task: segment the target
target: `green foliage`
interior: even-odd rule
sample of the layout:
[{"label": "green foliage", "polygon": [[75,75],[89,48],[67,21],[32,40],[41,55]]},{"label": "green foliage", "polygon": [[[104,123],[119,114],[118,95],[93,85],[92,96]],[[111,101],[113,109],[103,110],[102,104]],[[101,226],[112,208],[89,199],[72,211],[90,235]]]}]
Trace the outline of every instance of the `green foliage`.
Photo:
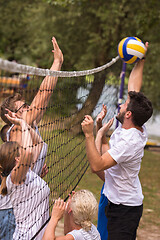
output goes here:
[{"label": "green foliage", "polygon": [[[159,110],[159,94],[158,90],[160,84],[159,80],[160,70],[158,66],[159,60],[159,44],[160,33],[159,29],[160,17],[160,3],[156,0],[143,0],[131,1],[125,0],[105,1],[101,0],[97,1],[85,0],[40,0],[28,0],[24,1],[16,0],[0,0],[0,35],[1,39],[0,44],[0,56],[11,60],[15,60],[21,63],[33,65],[45,68],[49,68],[53,60],[51,39],[54,34],[64,54],[64,62],[62,70],[82,70],[100,66],[109,61],[117,55],[117,45],[122,38],[128,36],[136,36],[145,41],[150,41],[150,49],[147,55],[146,66],[144,72],[144,90],[151,99],[156,109]],[[112,73],[117,79],[121,69],[121,61],[112,67]],[[126,75],[127,77],[132,66],[128,65]]]}]

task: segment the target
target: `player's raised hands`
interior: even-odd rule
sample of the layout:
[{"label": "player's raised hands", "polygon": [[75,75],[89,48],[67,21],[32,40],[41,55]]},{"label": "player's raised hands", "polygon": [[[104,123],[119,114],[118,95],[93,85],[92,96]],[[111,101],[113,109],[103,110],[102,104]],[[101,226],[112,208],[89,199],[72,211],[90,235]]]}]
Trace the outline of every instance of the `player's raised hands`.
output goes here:
[{"label": "player's raised hands", "polygon": [[55,202],[53,206],[52,213],[52,217],[57,220],[59,221],[62,217],[64,213],[66,206],[66,202],[65,204],[64,200],[59,198],[58,200],[55,200]]},{"label": "player's raised hands", "polygon": [[89,115],[85,115],[85,117],[82,123],[81,122],[82,129],[86,137],[93,134],[93,130],[94,124],[92,117]]},{"label": "player's raised hands", "polygon": [[105,134],[106,134],[113,124],[114,120],[114,118],[111,119],[106,123],[99,129],[98,133],[102,134],[103,137]]},{"label": "player's raised hands", "polygon": [[61,49],[60,49],[55,37],[52,37],[53,50],[52,51],[54,54],[54,61],[59,61],[57,62],[63,63],[63,55]]}]

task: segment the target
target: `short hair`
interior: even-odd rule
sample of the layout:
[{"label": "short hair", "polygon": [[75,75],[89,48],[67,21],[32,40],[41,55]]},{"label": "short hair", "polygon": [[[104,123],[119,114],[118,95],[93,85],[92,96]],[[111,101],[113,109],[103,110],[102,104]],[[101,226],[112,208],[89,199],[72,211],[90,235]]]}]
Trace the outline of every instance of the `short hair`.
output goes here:
[{"label": "short hair", "polygon": [[11,125],[11,122],[6,118],[5,114],[7,113],[6,109],[8,109],[13,112],[16,112],[17,109],[15,103],[18,101],[23,100],[23,98],[21,94],[17,93],[14,93],[16,94],[10,96],[6,98],[5,99],[2,103],[1,105],[0,114],[3,121],[8,124]]},{"label": "short hair", "polygon": [[132,120],[135,126],[137,126],[141,127],[144,123],[148,121],[148,119],[152,116],[153,110],[151,101],[142,93],[140,92],[130,91],[128,93],[130,100],[127,107],[127,111],[131,111],[132,113]]},{"label": "short hair", "polygon": [[6,124],[6,125],[3,126],[0,132],[0,135],[3,142],[6,142],[7,140],[7,135],[6,134],[8,130],[10,127],[10,126]]},{"label": "short hair", "polygon": [[73,215],[73,219],[75,223],[79,225],[84,229],[87,231],[91,230],[92,222],[97,213],[98,208],[98,204],[96,199],[93,194],[90,191],[86,190],[78,190],[73,196],[71,202],[71,207]]}]

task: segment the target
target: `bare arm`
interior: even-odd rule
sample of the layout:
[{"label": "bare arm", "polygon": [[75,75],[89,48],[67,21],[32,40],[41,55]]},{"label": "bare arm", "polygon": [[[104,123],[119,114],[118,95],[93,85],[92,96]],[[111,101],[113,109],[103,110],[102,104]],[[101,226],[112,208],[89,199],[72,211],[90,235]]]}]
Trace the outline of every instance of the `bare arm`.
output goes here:
[{"label": "bare arm", "polygon": [[[41,137],[31,126],[27,125],[27,131],[22,129],[20,125],[15,125],[12,131],[11,132],[10,137],[10,141],[14,141],[18,142],[20,146],[22,145],[22,141],[24,132],[27,138],[27,133],[29,138],[31,137],[32,141],[31,150],[32,148],[32,156],[33,160],[31,166],[32,169],[34,165],[34,164],[39,156],[42,149],[44,143]],[[9,114],[13,116],[14,116],[14,113],[10,112],[9,110],[7,111],[11,113]],[[18,114],[15,115],[18,116]]]},{"label": "bare arm", "polygon": [[[102,126],[102,122],[105,117],[107,113],[107,108],[103,103],[102,110],[98,115],[96,119],[96,134],[97,134],[99,130]],[[102,144],[107,144],[107,142],[108,144],[107,139],[105,135],[102,137]]]},{"label": "bare arm", "polygon": [[87,155],[92,171],[96,172],[104,170],[109,168],[117,164],[108,152],[107,152],[101,156],[97,150],[95,144],[93,132],[93,120],[90,115],[86,115],[84,121],[81,123],[83,132],[84,132],[86,140],[86,147]]},{"label": "bare arm", "polygon": [[[129,79],[128,86],[128,92],[130,91],[134,91],[139,92],[141,88],[143,79],[143,74],[144,62],[145,60],[143,59],[141,60],[139,60],[135,65],[131,72]],[[146,48],[146,52],[148,48],[148,42],[145,43]]]},{"label": "bare arm", "polygon": [[[32,124],[35,119],[37,123],[40,121],[45,111],[50,98],[55,87],[58,79],[57,77],[47,76],[46,76],[41,84],[38,92],[32,102],[29,108],[29,111],[24,111],[23,114],[23,118],[29,125],[33,125]],[[63,61],[63,55],[59,47],[55,38],[53,36],[52,41],[54,50],[52,51],[54,54],[54,60],[50,70],[55,71],[59,71],[61,68]],[[46,91],[46,89],[48,90],[50,91]]]},{"label": "bare arm", "polygon": [[[103,143],[103,139],[106,134],[112,125],[114,120],[112,117],[111,121],[110,119],[107,124],[106,124],[102,127],[101,127],[97,133],[95,143],[96,148],[100,155],[102,155],[107,152],[107,151],[109,148],[108,141],[107,143]],[[105,181],[104,172],[105,171],[99,171],[101,172],[96,172],[96,173],[102,181]]]},{"label": "bare arm", "polygon": [[[73,220],[73,213],[72,215],[70,205],[72,197],[70,193],[69,196],[69,197],[66,208],[64,212],[64,233],[65,235],[72,231],[73,229],[74,231]],[[75,193],[75,191],[72,191],[73,196]]]},{"label": "bare arm", "polygon": [[[40,154],[44,143],[41,137],[33,128],[29,126],[29,132],[31,136],[32,140],[33,148],[32,155],[33,153],[33,162],[31,168],[31,170],[34,166],[34,165]],[[23,135],[23,132],[22,133]]]},{"label": "bare arm", "polygon": [[[101,138],[98,137],[97,134],[99,130],[102,126],[102,121],[105,117],[107,113],[107,108],[103,103],[102,110],[98,115],[96,119],[96,137],[95,144],[98,152],[102,155],[102,147],[104,151],[105,146],[107,143],[107,141],[106,136],[104,136]],[[98,171],[100,172],[96,172],[97,176],[103,181],[105,181],[105,178],[104,171]]]},{"label": "bare arm", "polygon": [[56,200],[52,210],[52,215],[50,220],[48,224],[44,234],[42,240],[74,240],[74,239],[71,235],[63,236],[56,237],[55,234],[55,230],[59,220],[61,219],[65,210],[66,204],[63,200],[59,199],[57,200]]},{"label": "bare arm", "polygon": [[20,126],[22,131],[24,132],[22,136],[22,138],[19,151],[20,152],[20,156],[15,157],[16,163],[16,164],[11,173],[11,179],[14,184],[22,184],[23,180],[24,180],[28,170],[31,165],[33,159],[32,156],[32,148],[31,150],[32,143],[32,139],[30,134],[29,133],[29,127],[25,121],[17,117],[18,116],[14,113],[11,113],[9,110],[7,115],[6,113],[6,116],[11,123],[12,121],[12,123]]}]

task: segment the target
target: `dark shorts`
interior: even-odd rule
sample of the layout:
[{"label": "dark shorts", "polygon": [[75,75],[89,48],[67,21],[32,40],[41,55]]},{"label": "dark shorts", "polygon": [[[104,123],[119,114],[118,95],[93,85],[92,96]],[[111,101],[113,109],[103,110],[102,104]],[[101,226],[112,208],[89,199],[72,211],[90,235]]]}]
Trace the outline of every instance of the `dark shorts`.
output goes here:
[{"label": "dark shorts", "polygon": [[135,240],[136,238],[136,234],[140,219],[142,215],[143,209],[143,205],[139,206],[126,206],[121,204],[119,205],[109,202],[107,207],[106,207],[105,211],[108,221],[107,227],[108,231],[108,240]]}]

